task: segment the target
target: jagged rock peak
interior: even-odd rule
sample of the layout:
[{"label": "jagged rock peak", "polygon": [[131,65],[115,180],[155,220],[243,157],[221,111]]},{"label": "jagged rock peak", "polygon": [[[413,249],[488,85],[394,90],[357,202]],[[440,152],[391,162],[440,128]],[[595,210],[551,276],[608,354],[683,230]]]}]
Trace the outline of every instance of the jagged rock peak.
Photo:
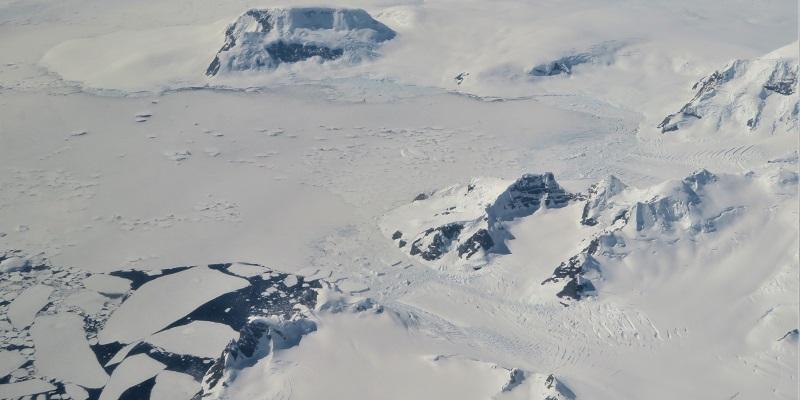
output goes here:
[{"label": "jagged rock peak", "polygon": [[598,224],[597,216],[608,204],[611,199],[629,187],[616,177],[610,174],[608,177],[589,187],[581,219],[581,224],[591,226]]},{"label": "jagged rock peak", "polygon": [[700,190],[704,186],[717,180],[717,176],[705,169],[701,169],[694,172],[682,180],[691,187],[694,191]]},{"label": "jagged rock peak", "polygon": [[499,195],[492,205],[487,208],[487,214],[492,221],[507,221],[530,215],[543,206],[547,208],[561,208],[572,198],[556,181],[552,173],[547,172],[539,175],[525,174],[508,187],[504,192]]}]

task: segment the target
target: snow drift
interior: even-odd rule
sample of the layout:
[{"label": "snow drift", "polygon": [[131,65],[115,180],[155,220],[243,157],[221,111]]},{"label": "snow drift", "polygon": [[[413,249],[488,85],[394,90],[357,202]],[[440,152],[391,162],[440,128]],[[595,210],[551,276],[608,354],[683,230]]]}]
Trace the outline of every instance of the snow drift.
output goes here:
[{"label": "snow drift", "polygon": [[225,30],[225,42],[206,70],[206,75],[211,76],[232,71],[273,69],[282,63],[293,63],[313,59],[323,62],[341,59],[354,62],[373,56],[377,45],[395,37],[395,32],[383,24],[372,18],[366,11],[359,9],[321,8],[271,8],[271,9],[249,9]]}]

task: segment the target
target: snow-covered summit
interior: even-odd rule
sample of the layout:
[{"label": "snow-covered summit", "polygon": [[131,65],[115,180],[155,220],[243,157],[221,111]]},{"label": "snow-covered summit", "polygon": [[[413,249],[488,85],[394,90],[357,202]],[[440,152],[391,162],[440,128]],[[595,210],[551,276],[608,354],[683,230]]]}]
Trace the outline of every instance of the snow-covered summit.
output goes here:
[{"label": "snow-covered summit", "polygon": [[697,127],[705,132],[733,133],[746,132],[761,134],[776,134],[796,132],[798,126],[798,115],[800,108],[797,91],[798,75],[800,68],[797,51],[797,41],[762,57],[752,60],[736,60],[694,84],[695,96],[676,112],[665,117],[658,127],[665,133]]},{"label": "snow-covered summit", "polygon": [[[557,297],[579,299],[595,292],[598,281],[613,287],[631,289],[630,284],[653,275],[669,276],[680,273],[678,268],[667,266],[668,270],[660,270],[650,265],[639,265],[631,271],[626,259],[639,260],[651,254],[661,254],[665,260],[683,257],[694,252],[700,243],[716,240],[749,218],[759,218],[757,210],[773,191],[781,191],[780,182],[774,182],[770,176],[737,175],[717,175],[701,169],[680,180],[672,180],[647,188],[639,189],[625,186],[613,177],[592,187],[584,208],[583,224],[588,220],[601,229],[578,246],[580,250],[559,265],[550,277],[543,281],[543,285],[557,284],[560,288]],[[607,186],[610,181],[619,182],[613,185],[621,190],[599,192],[594,188]],[[608,193],[600,197],[594,193]]]},{"label": "snow-covered summit", "polygon": [[300,7],[290,8],[250,9],[228,27],[225,33],[225,42],[207,69],[206,74],[212,76],[227,71],[273,69],[282,63],[294,63],[315,58],[321,61],[344,59],[354,62],[372,55],[377,45],[395,37],[395,32],[380,22],[374,19],[365,11],[361,9]]},{"label": "snow-covered summit", "polygon": [[476,179],[466,185],[453,186],[423,197],[385,216],[383,226],[385,234],[395,240],[400,248],[425,261],[443,267],[469,268],[478,269],[487,262],[492,254],[505,254],[509,252],[506,241],[514,238],[506,229],[506,223],[532,215],[540,209],[564,207],[574,196],[563,189],[557,182],[552,173],[526,174],[510,184],[506,181],[491,179]]}]

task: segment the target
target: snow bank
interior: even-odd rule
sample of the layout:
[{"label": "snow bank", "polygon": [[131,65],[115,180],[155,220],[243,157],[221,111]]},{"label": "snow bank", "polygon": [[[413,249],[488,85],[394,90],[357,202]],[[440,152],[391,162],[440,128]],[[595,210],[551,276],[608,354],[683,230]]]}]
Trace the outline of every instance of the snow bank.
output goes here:
[{"label": "snow bank", "polygon": [[13,300],[8,309],[8,317],[12,324],[16,329],[21,330],[29,326],[34,320],[37,313],[48,304],[50,295],[53,291],[52,286],[42,285],[34,285],[24,290]]}]

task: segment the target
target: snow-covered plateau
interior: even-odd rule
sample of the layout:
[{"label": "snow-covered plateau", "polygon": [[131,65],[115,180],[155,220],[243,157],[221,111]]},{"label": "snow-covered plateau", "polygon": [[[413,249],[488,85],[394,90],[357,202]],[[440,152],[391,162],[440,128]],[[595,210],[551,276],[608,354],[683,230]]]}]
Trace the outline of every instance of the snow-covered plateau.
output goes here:
[{"label": "snow-covered plateau", "polygon": [[0,0],[0,399],[50,400],[504,399],[549,400],[799,399],[800,325],[800,70],[797,1],[647,0],[355,0],[346,3],[180,0]]}]

